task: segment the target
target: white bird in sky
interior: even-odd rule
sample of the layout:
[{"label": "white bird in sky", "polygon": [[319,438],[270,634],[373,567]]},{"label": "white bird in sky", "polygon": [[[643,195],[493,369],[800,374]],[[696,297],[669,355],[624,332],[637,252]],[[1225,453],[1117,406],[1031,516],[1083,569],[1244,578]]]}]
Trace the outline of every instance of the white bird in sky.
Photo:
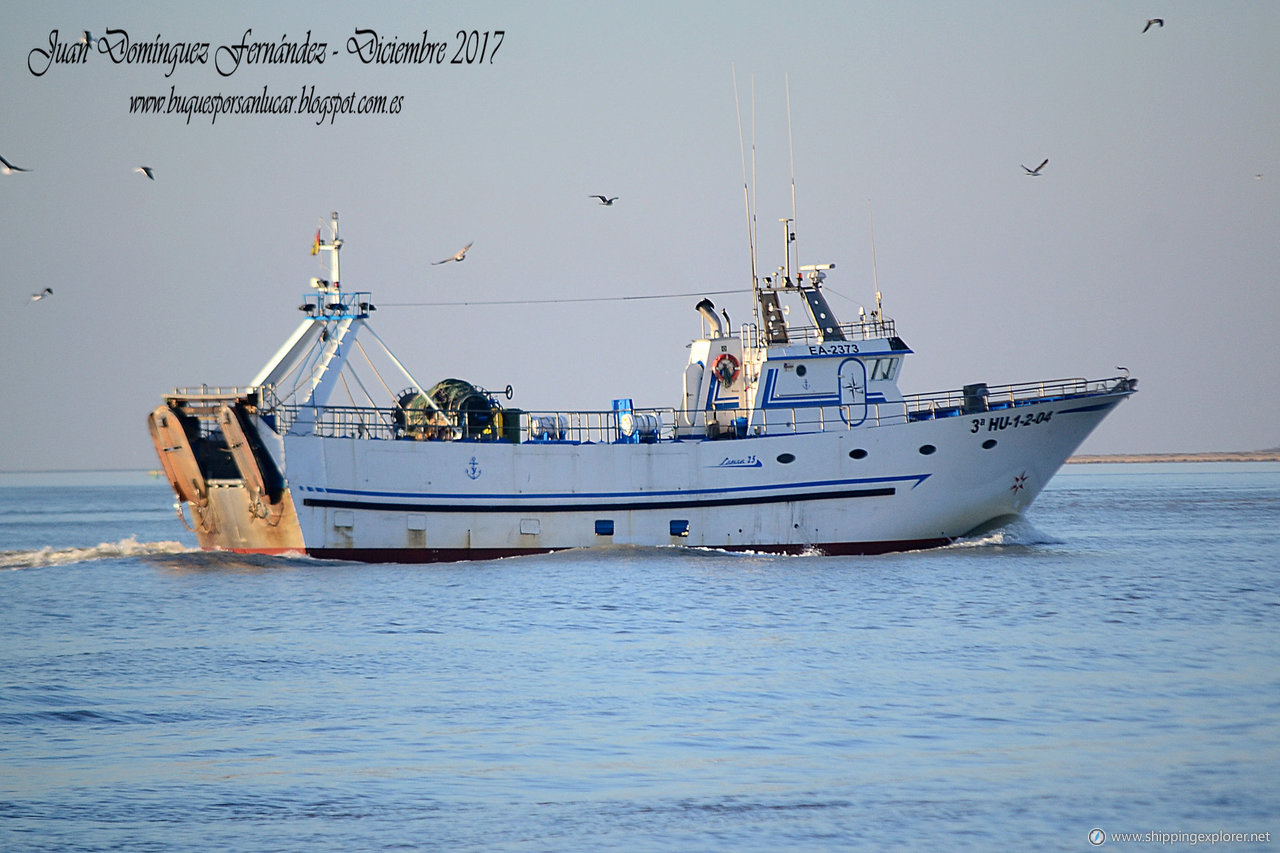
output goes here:
[{"label": "white bird in sky", "polygon": [[15,166],[0,155],[0,162],[3,166],[3,173],[7,175],[16,172],[26,172],[31,170]]},{"label": "white bird in sky", "polygon": [[464,260],[467,252],[472,245],[474,241],[467,244],[454,255],[437,262],[433,262],[432,266],[454,261],[460,262]]},{"label": "white bird in sky", "polygon": [[31,302],[39,301],[53,294],[53,291],[51,287],[46,287],[40,292],[32,294],[30,298]]},{"label": "white bird in sky", "polygon": [[139,166],[133,171],[141,173],[147,175],[145,176],[154,181],[153,168],[149,166]]},{"label": "white bird in sky", "polygon": [[613,197],[609,198],[603,195],[597,195],[588,196],[599,199],[601,204],[605,206],[612,206],[618,197]]},{"label": "white bird in sky", "polygon": [[1154,25],[1162,28],[1164,24],[1163,18],[1153,18],[1152,19],[1148,19],[1142,33],[1146,32]]},{"label": "white bird in sky", "polygon": [[1021,164],[1028,176],[1041,176],[1041,171],[1049,162],[1048,158],[1046,158],[1034,169],[1029,168]]},{"label": "white bird in sky", "polygon": [[79,40],[80,43],[91,47],[100,40],[97,37],[93,37],[89,30],[84,30]]}]

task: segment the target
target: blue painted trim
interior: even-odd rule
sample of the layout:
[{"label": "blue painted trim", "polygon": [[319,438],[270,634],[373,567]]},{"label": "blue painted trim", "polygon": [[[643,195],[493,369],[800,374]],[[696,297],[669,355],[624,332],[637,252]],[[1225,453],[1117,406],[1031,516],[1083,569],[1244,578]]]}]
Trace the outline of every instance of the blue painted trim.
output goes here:
[{"label": "blue painted trim", "polygon": [[[753,494],[774,490],[789,490],[865,486],[897,483],[910,484],[913,489],[929,478],[929,473],[891,477],[844,479],[740,486],[716,489],[670,490],[635,492],[571,493],[562,492],[517,494],[503,493],[428,493],[371,491],[310,486],[298,486],[299,491],[321,495],[346,496],[362,498],[389,498],[419,500],[504,501],[522,502],[540,500],[639,500],[677,496],[684,498],[704,496],[708,497]],[[779,500],[792,498],[778,496]]]},{"label": "blue painted trim", "polygon": [[672,499],[656,501],[612,501],[592,503],[564,503],[538,504],[516,503],[503,505],[490,502],[475,504],[402,503],[387,501],[361,501],[331,498],[304,498],[303,506],[313,507],[379,511],[455,513],[579,513],[650,511],[677,509],[703,509],[715,507],[770,504],[788,504],[793,502],[893,496],[898,492],[895,486],[880,486],[860,489],[849,489],[826,492],[806,492],[778,495],[754,495],[733,497]]},{"label": "blue painted trim", "polygon": [[1100,411],[1104,411],[1114,406],[1118,401],[1113,400],[1104,403],[1067,409],[1059,410],[1057,414],[1083,413]]},{"label": "blue painted trim", "polygon": [[772,368],[766,372],[766,380],[761,394],[758,398],[757,407],[763,409],[806,408],[813,408],[828,405],[840,405],[840,397],[838,389],[834,395],[828,393],[779,396],[775,392],[778,369]]}]

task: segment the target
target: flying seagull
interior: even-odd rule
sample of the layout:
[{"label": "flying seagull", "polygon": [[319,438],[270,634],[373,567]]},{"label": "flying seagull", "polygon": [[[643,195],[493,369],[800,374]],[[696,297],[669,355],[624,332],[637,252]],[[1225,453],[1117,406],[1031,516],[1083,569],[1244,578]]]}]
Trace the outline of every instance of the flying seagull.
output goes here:
[{"label": "flying seagull", "polygon": [[460,262],[464,260],[467,252],[472,245],[474,241],[467,244],[454,255],[437,262],[433,262],[433,265],[437,265],[452,261]]},{"label": "flying seagull", "polygon": [[601,204],[605,206],[612,206],[618,197],[612,197],[610,198],[603,195],[592,195],[588,197],[591,197],[599,199]]},{"label": "flying seagull", "polygon": [[1049,162],[1047,157],[1042,163],[1034,169],[1030,169],[1024,165],[1022,165],[1028,176],[1041,176],[1041,171]]},{"label": "flying seagull", "polygon": [[32,294],[30,298],[31,302],[39,301],[48,296],[52,295],[53,291],[51,287],[46,287],[40,292]]},{"label": "flying seagull", "polygon": [[153,168],[149,166],[139,166],[133,171],[141,173],[147,175],[145,176],[154,181]]},{"label": "flying seagull", "polygon": [[7,175],[16,172],[25,172],[31,170],[15,166],[0,155],[0,164],[3,164],[3,173]]},{"label": "flying seagull", "polygon": [[1142,33],[1146,32],[1154,25],[1162,28],[1164,24],[1163,18],[1153,18],[1152,19],[1148,19]]},{"label": "flying seagull", "polygon": [[80,43],[91,47],[100,40],[98,38],[92,36],[89,30],[84,30],[79,40]]}]

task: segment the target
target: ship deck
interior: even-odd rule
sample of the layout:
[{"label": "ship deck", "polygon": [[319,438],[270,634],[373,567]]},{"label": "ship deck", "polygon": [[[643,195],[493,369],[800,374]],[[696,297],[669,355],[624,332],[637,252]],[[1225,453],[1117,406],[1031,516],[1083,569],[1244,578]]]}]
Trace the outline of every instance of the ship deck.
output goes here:
[{"label": "ship deck", "polygon": [[[642,433],[625,431],[619,410],[557,410],[537,411],[497,407],[488,419],[476,420],[476,412],[444,412],[449,423],[424,428],[406,420],[406,411],[398,407],[330,405],[315,408],[312,433],[323,437],[380,440],[464,441],[584,444],[611,443],[651,443],[688,440],[749,438],[758,435],[797,434],[875,428],[1014,409],[1035,404],[1084,399],[1130,390],[1134,382],[1123,376],[1097,380],[1073,378],[990,386],[980,384],[947,391],[908,395],[900,402],[869,403],[839,408],[833,417],[831,408],[720,409],[719,415],[737,426],[703,435],[679,435],[682,412],[674,408],[634,408],[625,412],[657,426]],[[273,400],[266,389],[201,387],[176,389],[165,397],[170,405],[216,429],[214,415],[222,404],[247,403],[278,433],[285,434],[301,426],[303,409],[307,410],[306,422],[312,421],[310,408]]]}]

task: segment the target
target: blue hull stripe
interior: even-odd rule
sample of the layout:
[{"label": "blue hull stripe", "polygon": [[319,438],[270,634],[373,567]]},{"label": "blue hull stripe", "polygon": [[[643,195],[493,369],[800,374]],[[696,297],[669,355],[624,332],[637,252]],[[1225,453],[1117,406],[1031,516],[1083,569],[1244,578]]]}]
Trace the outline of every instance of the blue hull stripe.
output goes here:
[{"label": "blue hull stripe", "polygon": [[827,500],[893,496],[897,491],[894,486],[883,487],[821,492],[792,493],[781,495],[755,495],[716,498],[712,497],[649,501],[623,500],[573,504],[562,503],[540,504],[520,502],[508,504],[449,504],[411,503],[320,498],[304,498],[304,506],[331,508],[410,512],[493,513],[619,512],[652,510],[709,508],[739,505],[782,504],[800,501]]},{"label": "blue hull stripe", "polygon": [[1084,413],[1102,411],[1108,410],[1115,405],[1117,401],[1110,401],[1105,403],[1060,410],[1058,414]]},{"label": "blue hull stripe", "polygon": [[[737,500],[743,497],[763,497],[765,501],[803,499],[814,490],[825,489],[881,487],[909,483],[913,489],[926,480],[931,474],[905,475],[906,476],[766,484],[715,489],[663,490],[636,492],[575,493],[571,492],[515,494],[511,493],[425,493],[370,491],[299,485],[298,491],[323,496],[314,499],[346,498],[363,499],[389,498],[413,501],[441,500],[455,502],[496,501],[519,505],[536,501],[554,502],[558,506],[564,506],[564,501],[593,500],[615,503],[646,503],[655,499],[664,498],[700,503],[716,500]],[[782,494],[759,495],[765,491],[782,492]]]}]

